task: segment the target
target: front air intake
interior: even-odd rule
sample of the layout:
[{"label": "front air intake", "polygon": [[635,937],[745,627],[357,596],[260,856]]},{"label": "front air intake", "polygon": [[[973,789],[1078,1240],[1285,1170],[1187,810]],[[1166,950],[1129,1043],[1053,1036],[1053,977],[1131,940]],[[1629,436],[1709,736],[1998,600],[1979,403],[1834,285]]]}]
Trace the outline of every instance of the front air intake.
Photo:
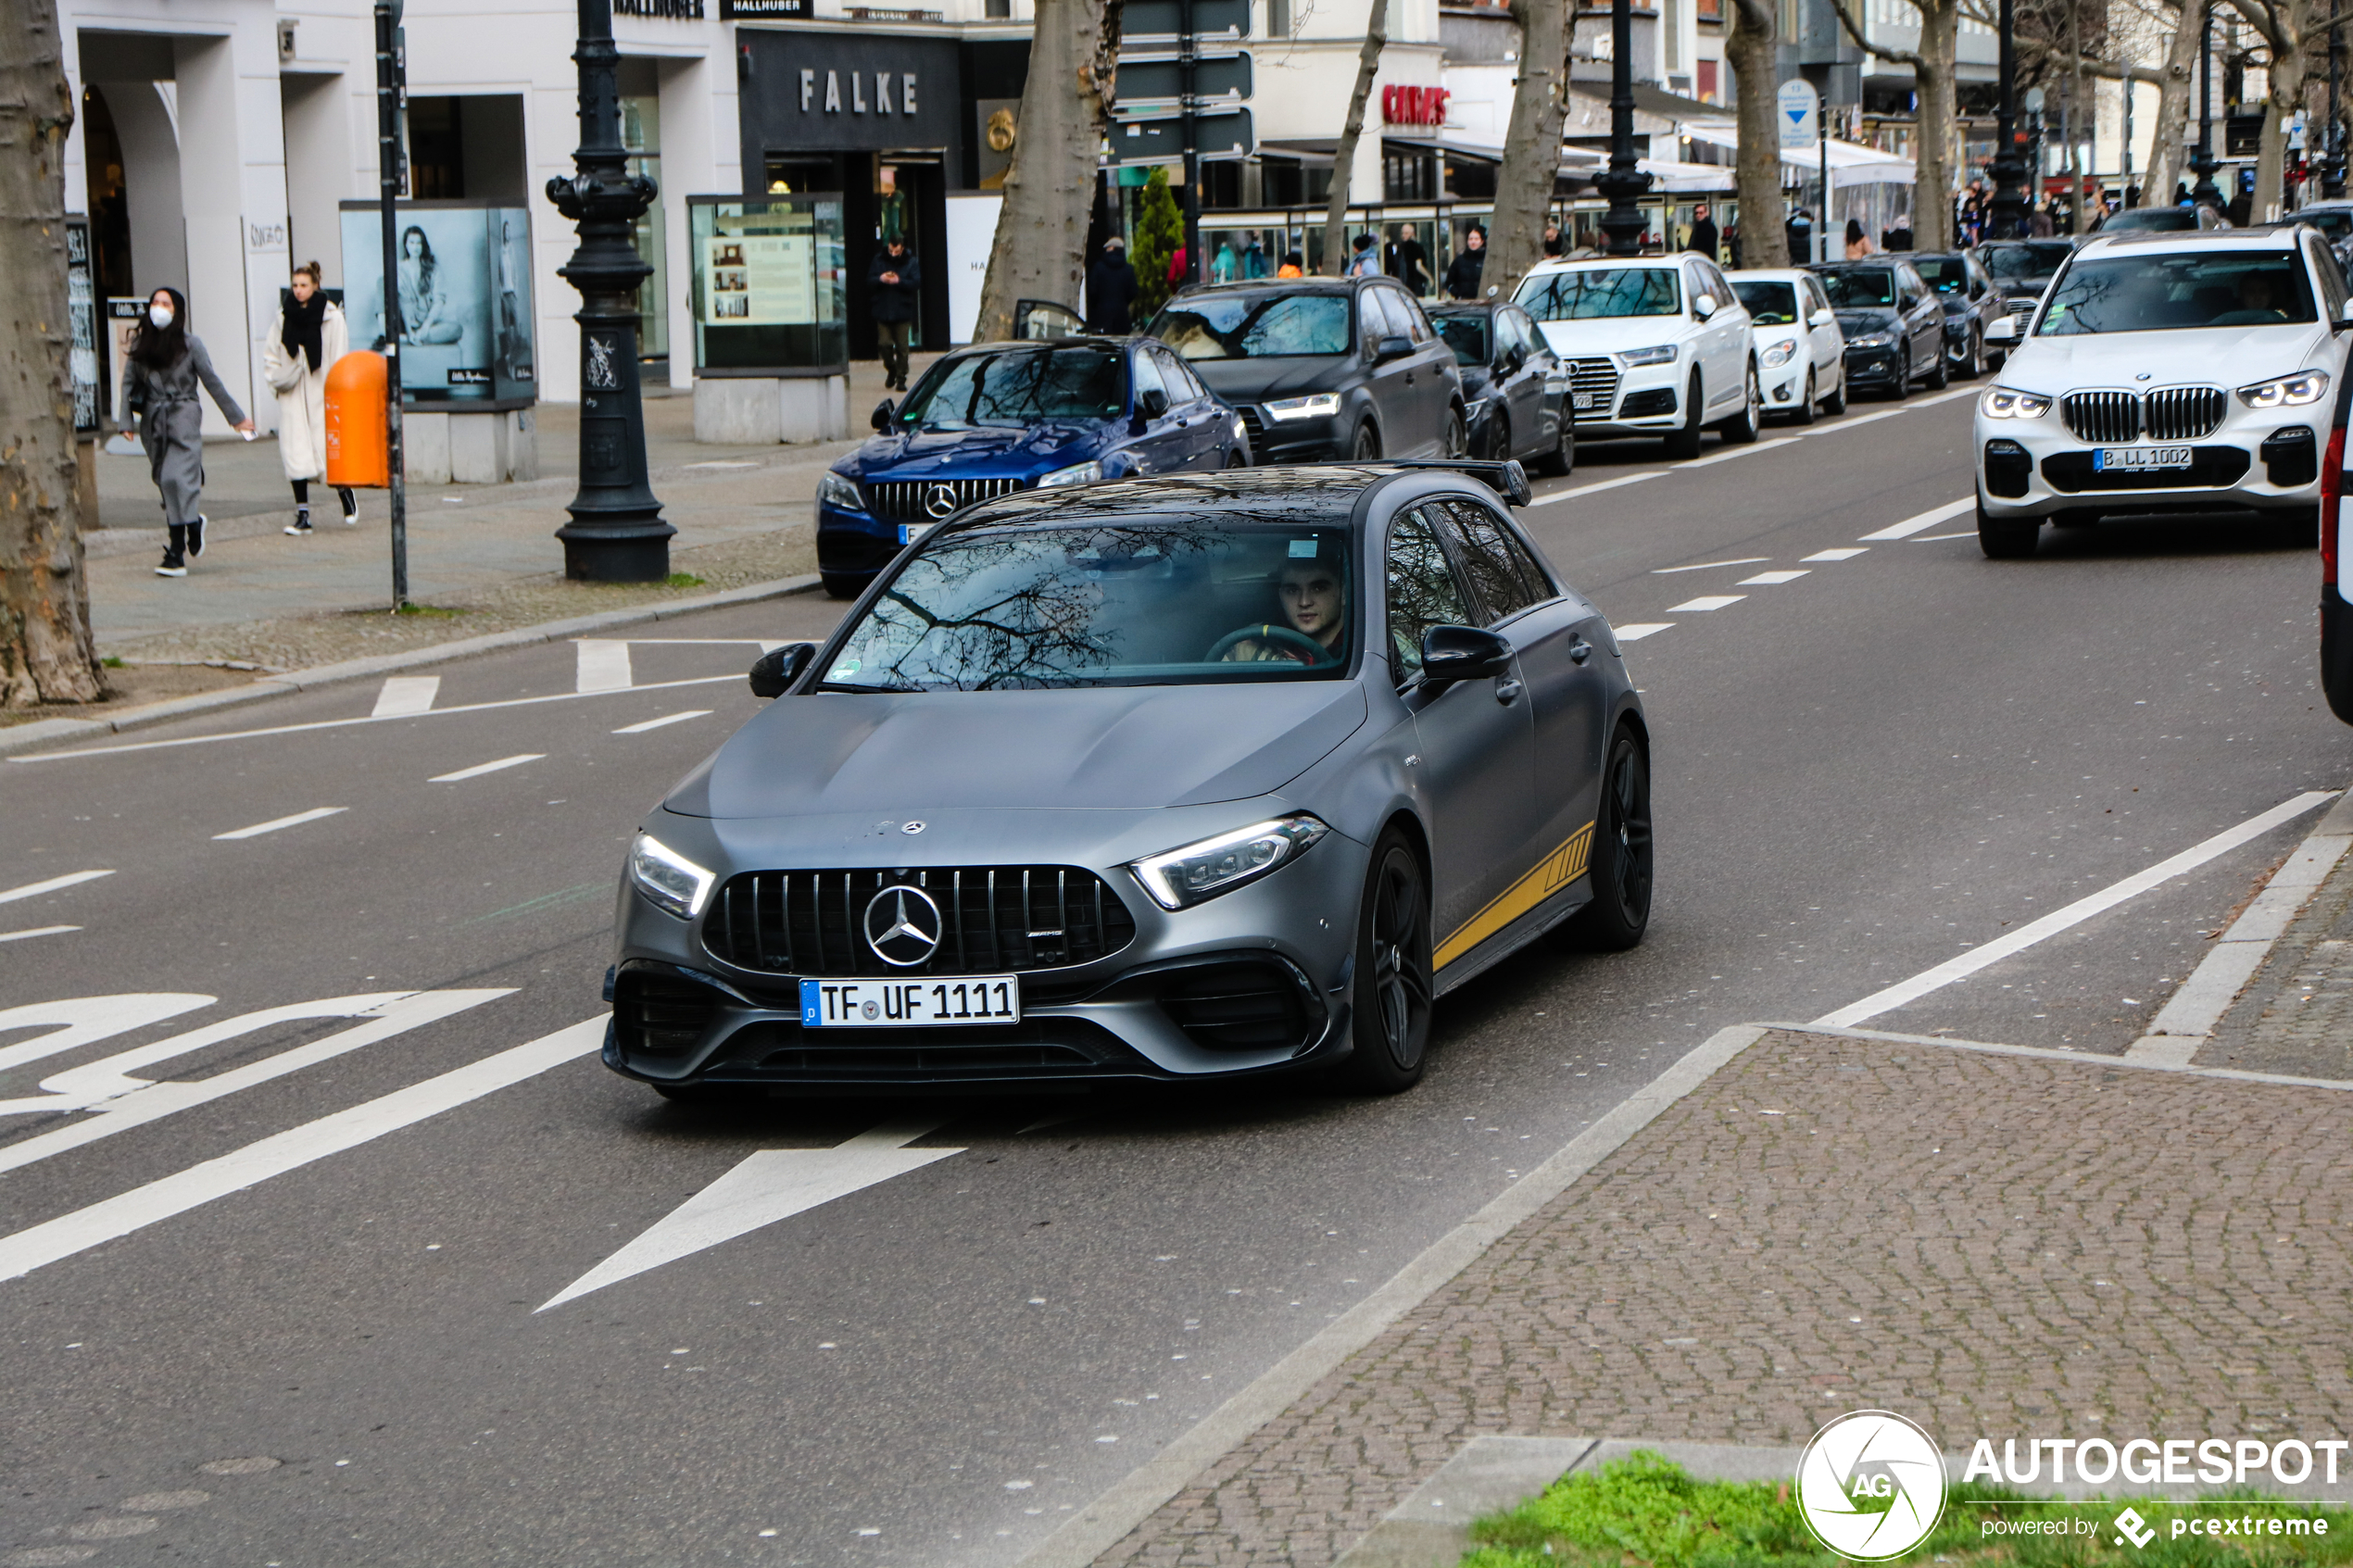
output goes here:
[{"label": "front air intake", "polygon": [[2062,414],[2068,428],[2078,439],[2088,443],[2119,444],[2135,441],[2141,430],[2140,400],[2133,393],[2101,391],[2070,394],[2062,399]]}]

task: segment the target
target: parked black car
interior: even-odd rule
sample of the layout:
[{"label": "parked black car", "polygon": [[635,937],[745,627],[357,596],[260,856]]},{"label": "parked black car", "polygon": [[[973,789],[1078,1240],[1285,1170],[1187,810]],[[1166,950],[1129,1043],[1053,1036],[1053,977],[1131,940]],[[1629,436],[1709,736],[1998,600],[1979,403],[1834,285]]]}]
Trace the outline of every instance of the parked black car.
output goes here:
[{"label": "parked black car", "polygon": [[2353,277],[2353,201],[2337,200],[2309,203],[2288,215],[2284,221],[2304,224],[2318,229],[2327,241],[2341,268]]},{"label": "parked black car", "polygon": [[1453,354],[1462,381],[1470,453],[1487,459],[1520,458],[1546,474],[1566,475],[1574,465],[1574,420],[1568,407],[1571,371],[1553,352],[1532,319],[1520,307],[1502,300],[1441,306],[1430,313],[1433,324]]},{"label": "parked black car", "polygon": [[1924,281],[1935,291],[1944,312],[1945,357],[1950,372],[1964,380],[1973,380],[2004,357],[1999,348],[1990,357],[1985,347],[1985,328],[2009,314],[2007,303],[1971,253],[1962,252],[1918,253],[1909,258]]},{"label": "parked black car", "polygon": [[1212,392],[1240,412],[1254,461],[1262,464],[1462,456],[1468,441],[1466,404],[1453,354],[1434,330],[1420,305],[1391,279],[1376,278],[1268,280],[1187,288],[1162,308],[1147,330],[1176,351]]},{"label": "parked black car", "polygon": [[1897,400],[1908,396],[1912,381],[1922,379],[1931,390],[1941,390],[1948,384],[1944,311],[1937,295],[1907,260],[1884,256],[1868,260],[1822,264],[1810,269],[1820,276],[1845,340],[1847,384],[1851,392],[1880,390]]},{"label": "parked black car", "polygon": [[2049,282],[2074,250],[2076,242],[2070,239],[1986,241],[1972,251],[2013,316],[2030,314],[2038,305]]}]

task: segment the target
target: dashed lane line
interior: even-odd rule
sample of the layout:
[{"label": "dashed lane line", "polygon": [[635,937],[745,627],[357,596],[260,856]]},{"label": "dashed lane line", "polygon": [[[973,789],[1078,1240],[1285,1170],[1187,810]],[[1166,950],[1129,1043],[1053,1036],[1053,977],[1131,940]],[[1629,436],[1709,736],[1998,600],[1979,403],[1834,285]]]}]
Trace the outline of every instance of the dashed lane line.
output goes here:
[{"label": "dashed lane line", "polygon": [[634,734],[646,733],[679,722],[710,715],[712,710],[703,709],[687,709],[611,730],[612,734]]},{"label": "dashed lane line", "polygon": [[634,685],[629,642],[623,640],[577,638],[576,693],[589,693],[626,689]]},{"label": "dashed lane line", "polygon": [[1743,601],[1748,596],[1739,595],[1703,596],[1668,608],[1667,613],[1698,613],[1714,611]]},{"label": "dashed lane line", "polygon": [[1806,562],[1838,562],[1853,558],[1869,552],[1867,547],[1860,546],[1825,549],[1801,558]]},{"label": "dashed lane line", "polygon": [[1653,569],[1652,574],[1672,574],[1690,571],[1762,563],[1772,558],[1768,557],[1755,557],[1707,562],[1660,569]]},{"label": "dashed lane line", "polygon": [[1760,573],[1740,580],[1737,585],[1744,586],[1756,585],[1781,585],[1797,580],[1811,573],[1804,570],[1778,570]]},{"label": "dashed lane line", "polygon": [[431,710],[436,698],[441,680],[439,676],[407,677],[396,676],[385,680],[371,711],[371,717],[384,718],[410,716]]},{"label": "dashed lane line", "polygon": [[2171,858],[1926,971],[1816,1020],[1820,1026],[1846,1028],[1903,1007],[2187,872],[2335,798],[2338,791],[2308,791],[2212,836]]},{"label": "dashed lane line", "polygon": [[1860,543],[1871,543],[1905,539],[1964,513],[1975,510],[1975,499],[1972,495],[1934,508],[1893,525],[1860,536]]},{"label": "dashed lane line", "polygon": [[428,782],[438,784],[461,782],[543,759],[546,754],[518,754],[433,777]]},{"label": "dashed lane line", "polygon": [[305,824],[344,812],[349,809],[339,808],[320,808],[242,828],[211,835],[217,841],[244,840]]},{"label": "dashed lane line", "polygon": [[1967,539],[1976,539],[1981,536],[1973,529],[1966,532],[1919,537],[1907,541],[1920,544]]},{"label": "dashed lane line", "polygon": [[1614,634],[1620,644],[1640,640],[1671,628],[1674,623],[1635,623],[1613,628]]},{"label": "dashed lane line", "polygon": [[329,1115],[0,1239],[0,1282],[14,1278],[452,1110],[598,1051],[609,1020],[602,1013],[566,1028],[337,1113]]},{"label": "dashed lane line", "polygon": [[1545,505],[1665,476],[1672,470],[1662,470],[1633,473],[1544,495],[1534,496],[1529,504],[1532,506]]},{"label": "dashed lane line", "polygon": [[15,941],[81,931],[84,928],[79,925],[62,924],[19,930],[13,932],[0,933],[0,943]]},{"label": "dashed lane line", "polygon": [[0,903],[11,902],[45,894],[115,874],[112,870],[87,870],[56,877],[0,892]]},{"label": "dashed lane line", "polygon": [[1684,469],[1699,469],[1793,444],[1802,438],[1794,434],[1769,440],[1753,442],[1747,445],[1727,446],[1707,457],[1690,460],[1680,466]]}]

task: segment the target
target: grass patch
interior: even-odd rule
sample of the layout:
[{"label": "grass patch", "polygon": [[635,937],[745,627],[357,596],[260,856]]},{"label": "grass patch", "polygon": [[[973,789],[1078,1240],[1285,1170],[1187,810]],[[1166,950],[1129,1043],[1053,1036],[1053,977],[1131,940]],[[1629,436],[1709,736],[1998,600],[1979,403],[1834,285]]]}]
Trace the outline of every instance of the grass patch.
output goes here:
[{"label": "grass patch", "polygon": [[127,667],[124,660],[119,657],[109,656],[99,660],[102,666],[108,669],[121,669]]},{"label": "grass patch", "polygon": [[666,579],[666,585],[673,588],[691,588],[704,585],[705,579],[688,572],[673,571]]},{"label": "grass patch", "polygon": [[[1576,1472],[1515,1510],[1479,1519],[1470,1527],[1474,1547],[1460,1568],[1836,1568],[1846,1561],[1822,1549],[1805,1527],[1789,1484],[1701,1482],[1655,1453],[1638,1452],[1592,1473]],[[2262,1504],[2254,1491],[2213,1494],[2251,1505],[2237,1512],[2255,1520],[2306,1518],[2314,1521],[2314,1535],[2172,1537],[2175,1519],[2228,1517],[2233,1510],[2141,1498],[2128,1500],[2157,1534],[2145,1549],[2117,1545],[2114,1520],[2128,1499],[2078,1503],[2036,1503],[2026,1493],[1973,1484],[1952,1486],[1937,1529],[1900,1562],[2026,1568],[2085,1568],[2131,1562],[2157,1568],[2288,1568],[2292,1565],[2353,1562],[2353,1511],[2306,1504]],[[1987,1521],[2082,1521],[2068,1535],[2004,1536],[1986,1533]]]},{"label": "grass patch", "polygon": [[453,618],[465,614],[465,610],[422,605],[404,600],[394,611],[396,615],[437,619]]}]

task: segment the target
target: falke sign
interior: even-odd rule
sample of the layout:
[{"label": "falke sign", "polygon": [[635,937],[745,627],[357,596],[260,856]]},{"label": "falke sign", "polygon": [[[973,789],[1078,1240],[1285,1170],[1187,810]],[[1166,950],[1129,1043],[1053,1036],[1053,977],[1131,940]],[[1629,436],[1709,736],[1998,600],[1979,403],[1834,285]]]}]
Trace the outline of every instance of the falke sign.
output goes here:
[{"label": "falke sign", "polygon": [[1384,124],[1441,127],[1445,121],[1449,90],[1441,88],[1391,85],[1381,90],[1381,107]]},{"label": "falke sign", "polygon": [[816,69],[803,68],[799,72],[799,110],[805,115],[815,111],[821,100],[823,113],[887,114],[916,115],[917,111],[918,76],[915,72],[871,72],[872,97],[870,106],[867,71],[825,69],[821,80]]}]

